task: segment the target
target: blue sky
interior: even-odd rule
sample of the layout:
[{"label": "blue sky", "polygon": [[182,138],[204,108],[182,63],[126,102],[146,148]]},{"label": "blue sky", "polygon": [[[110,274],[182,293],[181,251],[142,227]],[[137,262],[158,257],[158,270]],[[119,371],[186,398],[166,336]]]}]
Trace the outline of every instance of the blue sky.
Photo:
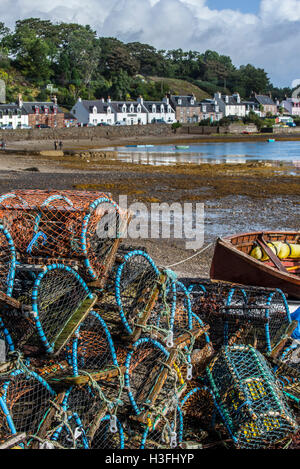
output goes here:
[{"label": "blue sky", "polygon": [[259,11],[260,1],[261,0],[209,0],[207,2],[208,7],[215,9],[221,10],[224,9],[229,9],[238,10],[245,13],[256,13]]},{"label": "blue sky", "polygon": [[7,25],[13,27],[16,20],[31,17],[38,17],[55,21],[77,22],[91,25],[100,36],[114,36],[125,42],[137,41],[150,44],[159,49],[172,49],[195,50],[201,52],[210,49],[231,57],[235,66],[245,65],[249,63],[266,70],[273,84],[280,87],[291,86],[293,80],[300,79],[300,67],[298,59],[298,52],[300,41],[300,0],[93,0],[0,0],[1,8],[1,21],[5,21]]}]

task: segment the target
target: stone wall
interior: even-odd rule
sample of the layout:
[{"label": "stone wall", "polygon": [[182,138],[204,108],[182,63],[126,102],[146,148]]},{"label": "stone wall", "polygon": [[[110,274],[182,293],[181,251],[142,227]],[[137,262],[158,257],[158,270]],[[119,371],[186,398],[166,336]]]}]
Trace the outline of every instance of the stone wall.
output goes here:
[{"label": "stone wall", "polygon": [[273,129],[273,133],[276,134],[294,134],[298,135],[300,132],[300,127],[296,126],[298,127],[278,128],[274,127]]},{"label": "stone wall", "polygon": [[256,133],[258,132],[257,126],[254,124],[247,124],[243,125],[237,124],[231,124],[230,126],[229,124],[227,131],[232,134],[241,134],[245,132]]},{"label": "stone wall", "polygon": [[226,133],[228,132],[227,127],[209,126],[203,126],[195,125],[193,126],[183,126],[177,130],[177,132],[182,134],[201,135],[208,135],[222,133]]},{"label": "stone wall", "polygon": [[173,133],[171,126],[162,124],[151,124],[147,125],[123,126],[88,127],[77,127],[58,129],[50,129],[10,130],[0,130],[0,140],[4,139],[8,142],[14,141],[35,140],[52,140],[56,139],[63,140],[79,140],[84,139],[88,140],[115,137],[126,138],[144,136],[167,136]]}]

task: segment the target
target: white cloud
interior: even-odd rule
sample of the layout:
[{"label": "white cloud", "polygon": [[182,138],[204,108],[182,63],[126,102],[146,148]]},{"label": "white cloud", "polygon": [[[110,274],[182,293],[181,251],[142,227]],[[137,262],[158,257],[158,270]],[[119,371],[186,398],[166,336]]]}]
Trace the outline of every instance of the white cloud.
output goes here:
[{"label": "white cloud", "polygon": [[192,49],[202,52],[209,48],[226,55],[230,55],[236,65],[251,63],[266,69],[275,85],[286,86],[300,73],[294,50],[300,42],[300,0],[261,0],[260,10],[257,15],[226,9],[221,11],[210,9],[206,0],[67,0],[43,0],[1,0],[1,20],[12,26],[15,20],[33,16],[59,21],[69,21],[92,25],[100,35],[115,36],[124,41],[138,41],[150,43],[158,48],[167,49],[182,48],[187,50]]}]

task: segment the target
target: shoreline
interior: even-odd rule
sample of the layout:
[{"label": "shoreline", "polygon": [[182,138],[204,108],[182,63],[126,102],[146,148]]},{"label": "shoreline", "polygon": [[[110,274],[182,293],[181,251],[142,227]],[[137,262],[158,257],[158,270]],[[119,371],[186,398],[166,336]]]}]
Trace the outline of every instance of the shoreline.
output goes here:
[{"label": "shoreline", "polygon": [[[203,143],[223,143],[246,142],[262,142],[267,141],[271,137],[278,141],[300,141],[300,135],[294,135],[286,133],[278,134],[256,134],[252,135],[232,134],[195,135],[180,133],[177,134],[152,136],[154,135],[144,135],[124,137],[116,137],[116,136],[96,138],[92,136],[89,138],[73,139],[63,138],[63,151],[76,151],[98,149],[100,150],[112,147],[116,147],[139,144],[147,144],[166,145],[170,144]],[[30,140],[8,141],[6,149],[2,152],[12,153],[12,151],[37,152],[47,150],[53,151],[53,143],[52,139],[42,140],[35,138]]]}]

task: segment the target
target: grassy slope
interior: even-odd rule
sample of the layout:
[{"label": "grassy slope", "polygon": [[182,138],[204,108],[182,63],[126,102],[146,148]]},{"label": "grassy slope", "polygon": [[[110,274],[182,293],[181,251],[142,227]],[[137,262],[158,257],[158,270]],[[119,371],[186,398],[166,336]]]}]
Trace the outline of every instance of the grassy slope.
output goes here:
[{"label": "grassy slope", "polygon": [[199,102],[203,99],[210,98],[210,95],[198,87],[184,80],[176,79],[172,78],[154,77],[149,77],[150,80],[157,82],[162,82],[169,87],[171,94],[182,95],[190,95],[194,94]]},{"label": "grassy slope", "polygon": [[33,99],[39,94],[40,90],[33,85],[23,76],[15,69],[11,67],[7,70],[0,68],[0,78],[3,78],[6,83],[7,97],[7,101],[17,101],[19,92],[21,93],[24,100],[28,100]]}]

